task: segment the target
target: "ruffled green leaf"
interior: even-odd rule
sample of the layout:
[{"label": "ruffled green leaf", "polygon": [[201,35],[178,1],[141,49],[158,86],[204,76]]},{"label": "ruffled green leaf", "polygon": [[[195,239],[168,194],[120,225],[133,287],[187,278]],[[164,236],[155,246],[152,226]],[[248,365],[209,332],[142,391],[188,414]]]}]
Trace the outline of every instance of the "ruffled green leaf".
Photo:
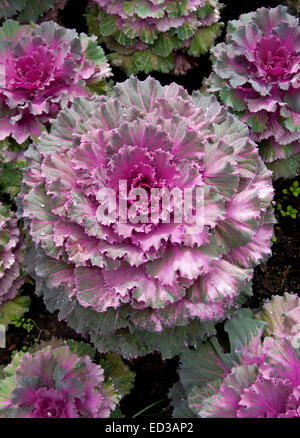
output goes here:
[{"label": "ruffled green leaf", "polygon": [[168,73],[172,70],[174,65],[173,62],[173,58],[166,58],[159,56],[155,54],[149,49],[141,51],[136,52],[132,55],[133,63],[133,68],[135,72],[143,71],[147,74],[154,70],[159,71],[163,73]]},{"label": "ruffled green leaf", "polygon": [[20,317],[29,310],[30,304],[30,298],[27,296],[18,296],[12,300],[6,302],[1,306],[0,311],[0,325],[4,325],[6,327],[11,323],[12,319]]},{"label": "ruffled green leaf", "polygon": [[100,12],[100,31],[101,35],[106,36],[112,35],[117,29],[117,19],[115,16],[107,14],[103,12]]},{"label": "ruffled green leaf", "polygon": [[125,364],[121,357],[113,353],[107,353],[104,359],[101,359],[99,363],[104,369],[106,379],[110,379],[120,395],[122,397],[130,392],[134,385],[135,373],[130,369],[129,365]]},{"label": "ruffled green leaf", "polygon": [[197,17],[201,19],[202,19],[213,13],[215,10],[215,6],[211,3],[208,0],[207,2],[204,6],[199,8],[197,11]]},{"label": "ruffled green leaf", "polygon": [[281,177],[286,178],[292,178],[296,175],[298,174],[300,167],[300,154],[296,154],[294,155],[289,157],[285,159],[282,159],[274,161],[270,163],[266,163],[268,169],[272,171],[273,173],[273,179],[277,179]]},{"label": "ruffled green leaf", "polygon": [[8,18],[13,16],[17,14],[17,12],[23,10],[26,5],[27,1],[25,0],[2,0],[0,6],[0,18]]},{"label": "ruffled green leaf", "polygon": [[196,384],[199,386],[203,386],[213,381],[218,380],[226,375],[230,368],[233,364],[231,356],[229,353],[223,353],[216,338],[213,338],[204,344],[201,344],[197,349],[191,350],[187,349],[182,353],[181,360],[181,368],[179,372],[180,380],[185,388],[192,388]]},{"label": "ruffled green leaf", "polygon": [[70,339],[63,342],[62,345],[67,345],[73,353],[81,357],[88,356],[89,356],[91,360],[93,360],[96,352],[92,347],[90,344],[83,342],[77,342],[73,340]]},{"label": "ruffled green leaf", "polygon": [[195,34],[192,39],[187,53],[192,56],[197,57],[202,54],[206,53],[213,44],[216,39],[221,33],[223,25],[220,23],[214,23],[213,25],[205,27],[200,27]]},{"label": "ruffled green leaf", "polygon": [[238,363],[243,354],[241,347],[248,345],[252,341],[254,337],[258,336],[259,334],[262,335],[263,331],[267,324],[263,321],[253,319],[253,315],[250,309],[240,309],[234,314],[232,318],[226,321],[225,326],[225,330],[228,334],[229,338],[231,351],[231,355],[232,359]]},{"label": "ruffled green leaf", "polygon": [[172,416],[176,418],[195,418],[196,416],[193,411],[189,408],[185,390],[183,386],[180,382],[177,382],[171,389],[168,395],[171,401],[171,405],[173,406],[173,414]]},{"label": "ruffled green leaf", "polygon": [[163,57],[166,57],[171,54],[171,53],[175,48],[180,46],[181,43],[179,39],[176,35],[172,35],[167,33],[161,33],[158,38],[154,43],[152,47],[152,51],[156,54]]},{"label": "ruffled green leaf", "polygon": [[247,109],[247,107],[244,101],[239,97],[237,93],[234,89],[224,86],[220,91],[220,96],[222,100],[226,105],[230,107],[235,111],[242,111],[246,109]]},{"label": "ruffled green leaf", "polygon": [[44,14],[47,11],[54,5],[55,1],[56,0],[31,0],[29,1],[31,2],[27,1],[25,6],[18,16],[19,21],[25,23],[36,22],[40,16]]}]

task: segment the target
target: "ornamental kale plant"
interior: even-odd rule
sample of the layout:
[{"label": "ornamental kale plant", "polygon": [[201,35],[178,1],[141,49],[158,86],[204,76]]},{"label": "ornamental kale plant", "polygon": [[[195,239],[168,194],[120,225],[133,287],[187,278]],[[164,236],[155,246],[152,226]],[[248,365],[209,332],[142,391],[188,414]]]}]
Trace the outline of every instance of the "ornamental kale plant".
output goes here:
[{"label": "ornamental kale plant", "polygon": [[86,352],[86,344],[82,344],[68,341],[69,345],[61,345],[55,348],[51,345],[35,351],[26,353],[17,353],[14,357],[11,364],[4,368],[4,377],[0,382],[0,417],[5,418],[9,417],[18,418],[76,418],[80,417],[91,418],[107,418],[115,409],[120,397],[112,382],[105,379],[103,367],[94,363]]},{"label": "ornamental kale plant", "polygon": [[175,416],[196,416],[204,418],[291,418],[300,416],[300,348],[300,300],[298,296],[287,293],[283,296],[274,296],[270,302],[265,304],[262,311],[253,318],[252,313],[249,309],[241,309],[229,320],[225,324],[225,329],[229,336],[230,346],[230,352],[225,352],[220,346],[216,337],[194,350],[186,350],[181,357],[180,382],[171,391],[170,395],[173,400]]},{"label": "ornamental kale plant", "polygon": [[274,9],[261,8],[254,12],[242,15],[239,20],[229,21],[226,43],[220,43],[212,51],[213,73],[207,81],[209,90],[217,93],[221,100],[250,127],[253,140],[259,143],[261,156],[268,166],[274,173],[274,178],[282,177],[287,178],[295,176],[300,166],[300,90],[299,85],[300,63],[300,33],[299,20],[287,13],[287,7],[279,6]]},{"label": "ornamental kale plant", "polygon": [[23,252],[24,246],[18,226],[16,217],[14,213],[10,211],[0,202],[0,317],[1,315],[1,308],[4,303],[15,298],[19,289],[24,281],[24,276],[21,275],[20,268],[20,264],[23,260]]},{"label": "ornamental kale plant", "polygon": [[1,72],[0,81],[0,141],[10,136],[21,145],[29,136],[33,138],[39,135],[62,107],[71,103],[76,96],[89,96],[87,85],[97,83],[110,74],[110,70],[103,52],[95,41],[96,37],[88,37],[84,34],[77,35],[76,31],[61,27],[51,21],[38,25],[25,25],[21,26],[15,21],[7,20],[0,29],[0,68]]},{"label": "ornamental kale plant", "polygon": [[213,44],[216,38],[221,32],[222,24],[218,22],[220,17],[218,0],[140,0],[136,1],[112,0],[93,0],[89,3],[94,7],[87,9],[87,20],[91,34],[99,35],[100,41],[104,41],[107,47],[111,52],[109,58],[113,65],[120,67],[129,75],[142,71],[146,73],[156,70],[165,73],[171,72],[177,75],[185,74],[189,70],[198,64],[196,58],[207,51]]},{"label": "ornamental kale plant", "polygon": [[0,19],[15,18],[20,22],[23,23],[37,22],[38,19],[42,17],[45,22],[48,19],[56,19],[60,10],[64,8],[68,0],[2,0],[0,6]]},{"label": "ornamental kale plant", "polygon": [[[76,99],[72,107],[64,109],[53,123],[50,134],[42,133],[38,143],[27,150],[28,168],[25,173],[22,197],[23,212],[34,246],[26,263],[28,272],[37,279],[37,293],[43,295],[49,311],[59,310],[59,318],[64,319],[79,332],[91,335],[91,339],[100,351],[115,351],[129,357],[159,349],[166,358],[177,354],[187,343],[196,344],[214,331],[214,323],[224,319],[251,291],[251,282],[254,266],[269,257],[274,218],[270,205],[273,195],[271,175],[259,157],[256,145],[249,138],[248,128],[232,116],[212,97],[207,97],[196,91],[191,98],[183,88],[174,83],[164,87],[151,77],[142,82],[133,76],[123,83],[117,84],[109,97],[96,97],[90,101],[82,98]],[[199,189],[201,193],[202,224],[194,223],[191,216],[178,221],[181,199],[177,195],[191,196],[193,215],[199,200],[193,196]],[[116,218],[113,213],[126,207],[124,211]]]}]

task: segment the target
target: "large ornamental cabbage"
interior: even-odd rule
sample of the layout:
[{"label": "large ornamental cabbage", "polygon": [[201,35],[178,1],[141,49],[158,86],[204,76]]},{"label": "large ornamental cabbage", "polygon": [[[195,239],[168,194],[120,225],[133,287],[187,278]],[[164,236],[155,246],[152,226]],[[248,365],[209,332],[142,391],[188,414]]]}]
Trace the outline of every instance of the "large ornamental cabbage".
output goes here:
[{"label": "large ornamental cabbage", "polygon": [[[300,417],[300,299],[297,295],[287,294],[283,296],[276,296],[269,302],[265,304],[261,313],[257,314],[254,320],[250,309],[242,309],[230,320],[225,323],[225,329],[229,335],[230,347],[230,352],[225,353],[215,337],[198,349],[184,351],[181,360],[180,381],[171,391],[176,417],[186,416],[198,416],[204,418],[285,418]],[[263,332],[266,337],[262,338]]]},{"label": "large ornamental cabbage", "polygon": [[[133,77],[115,86],[110,97],[98,97],[91,101],[79,98],[70,109],[63,110],[53,124],[51,134],[43,133],[38,142],[26,154],[30,164],[24,176],[23,211],[35,247],[26,264],[29,272],[37,278],[37,292],[43,295],[49,310],[60,309],[59,317],[65,319],[78,331],[91,334],[92,340],[101,351],[118,351],[127,357],[158,349],[166,356],[176,355],[186,343],[194,344],[212,331],[216,321],[223,320],[250,290],[253,267],[269,257],[274,219],[270,205],[273,195],[271,175],[259,157],[256,145],[249,139],[248,128],[232,116],[212,98],[196,92],[191,98],[183,88],[174,83],[164,87],[151,77],[142,82]],[[200,223],[188,214],[180,217],[182,194],[191,200],[191,215],[201,219]]]},{"label": "large ornamental cabbage", "polygon": [[94,7],[87,9],[87,19],[90,32],[99,36],[105,43],[107,47],[111,52],[110,57],[112,64],[121,68],[129,75],[142,71],[146,73],[156,70],[165,73],[184,74],[190,69],[197,65],[197,57],[206,52],[213,44],[216,38],[220,33],[222,25],[218,21],[220,17],[218,0],[132,0],[128,1],[120,0],[93,0],[89,3]]},{"label": "large ornamental cabbage", "polygon": [[21,234],[17,224],[17,220],[15,214],[8,210],[0,201],[0,314],[1,312],[1,308],[5,302],[14,299],[17,294],[19,288],[20,288],[24,281],[20,271],[20,264],[23,260],[23,253],[24,245],[22,241]]},{"label": "large ornamental cabbage", "polygon": [[89,96],[87,85],[100,81],[111,73],[102,50],[95,41],[96,37],[91,38],[83,34],[78,35],[76,31],[61,27],[51,21],[38,25],[25,25],[21,26],[15,21],[7,20],[0,29],[0,141],[10,136],[20,144],[24,142],[29,136],[37,137],[62,107],[72,102],[76,96]]},{"label": "large ornamental cabbage", "polygon": [[45,21],[48,19],[56,19],[60,10],[64,8],[68,0],[1,0],[0,7],[0,19],[15,18],[22,23],[26,23],[35,22],[42,17],[43,21]]},{"label": "large ornamental cabbage", "polygon": [[228,26],[226,43],[220,43],[212,51],[213,73],[208,80],[207,84],[210,90],[217,93],[221,100],[233,110],[250,128],[253,140],[259,143],[261,156],[268,166],[274,173],[274,178],[282,177],[287,178],[294,176],[300,167],[300,28],[298,19],[288,14],[286,7],[280,6],[274,9],[261,8],[254,12],[242,15],[239,20],[231,21]]},{"label": "large ornamental cabbage", "polygon": [[4,368],[4,377],[0,382],[0,417],[5,418],[9,417],[16,418],[76,418],[80,417],[91,418],[108,418],[116,406],[119,400],[119,396],[112,383],[105,380],[102,366],[95,364],[88,355],[83,355],[80,350],[74,352],[67,344],[55,348],[48,346],[37,351],[25,353],[17,353],[11,364]]}]

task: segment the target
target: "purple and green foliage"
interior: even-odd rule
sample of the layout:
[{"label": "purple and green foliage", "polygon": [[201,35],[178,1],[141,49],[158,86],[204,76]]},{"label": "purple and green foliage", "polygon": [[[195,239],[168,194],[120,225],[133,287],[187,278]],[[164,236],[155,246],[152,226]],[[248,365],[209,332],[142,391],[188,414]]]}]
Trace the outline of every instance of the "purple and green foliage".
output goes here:
[{"label": "purple and green foliage", "polygon": [[26,299],[25,297],[21,298],[21,301],[15,301],[15,305],[12,305],[13,301],[17,295],[19,289],[24,282],[24,274],[21,273],[21,264],[23,260],[23,256],[24,246],[20,231],[17,224],[16,215],[0,202],[0,324],[6,325],[8,322],[8,313],[11,314],[12,307],[16,308],[17,302],[25,304]]},{"label": "purple and green foliage", "polygon": [[76,96],[90,96],[94,92],[101,92],[105,90],[106,83],[104,79],[112,73],[103,52],[95,41],[96,37],[92,38],[82,34],[78,35],[74,30],[65,29],[52,22],[47,22],[40,25],[25,25],[21,26],[15,21],[7,20],[0,29],[0,190],[10,194],[12,198],[18,193],[22,178],[21,169],[25,166],[24,153],[28,145],[28,140],[38,137],[42,131],[48,128],[52,120],[63,107],[70,104]]},{"label": "purple and green foliage", "polygon": [[110,52],[109,58],[112,64],[124,70],[128,75],[137,73],[141,71],[148,73],[156,70],[164,73],[183,74],[197,65],[197,57],[208,51],[221,31],[222,24],[218,22],[220,17],[218,0],[132,0],[128,1],[120,0],[94,0],[90,2],[92,7],[87,10],[87,19],[90,33],[98,36],[100,41],[104,41]]},{"label": "purple and green foliage", "polygon": [[300,417],[300,300],[298,296],[287,293],[283,296],[275,296],[263,306],[263,310],[254,317],[250,309],[241,309],[229,320],[225,324],[225,330],[229,336],[230,352],[225,352],[215,337],[197,349],[184,351],[181,358],[180,381],[171,391],[169,396],[173,399],[174,417],[186,416],[208,418],[285,418]]},{"label": "purple and green foliage", "polygon": [[300,28],[298,19],[288,14],[286,7],[280,6],[273,9],[262,8],[250,13],[242,15],[239,20],[230,21],[228,25],[226,42],[218,44],[212,51],[213,72],[205,84],[211,92],[216,92],[219,97],[240,119],[248,124],[253,140],[259,143],[260,153],[267,165],[274,173],[274,179],[281,177],[288,178],[295,176],[300,167]]},{"label": "purple and green foliage", "polygon": [[56,19],[60,10],[64,8],[68,0],[1,0],[0,7],[0,21],[4,19],[10,18],[14,18],[23,23],[29,23],[31,22],[36,23],[38,19],[42,18],[45,22],[48,19]]},{"label": "purple and green foliage", "polygon": [[7,20],[0,29],[0,68],[1,72],[0,81],[0,141],[11,136],[17,143],[22,144],[29,137],[34,138],[40,135],[61,108],[69,104],[78,96],[87,96],[91,93],[87,87],[90,83],[93,86],[111,73],[102,49],[97,44],[94,38],[88,37],[84,34],[77,35],[76,31],[61,27],[51,21],[38,25],[26,25],[20,26],[18,22],[11,20]]},{"label": "purple and green foliage", "polygon": [[[54,122],[50,134],[42,133],[37,144],[26,151],[29,167],[25,174],[22,197],[23,212],[34,246],[26,263],[28,272],[37,279],[37,293],[43,296],[49,311],[59,310],[59,317],[83,334],[90,333],[92,341],[100,351],[116,351],[129,358],[159,349],[165,358],[178,354],[186,344],[195,345],[214,332],[215,323],[224,319],[250,294],[253,267],[269,257],[274,218],[270,205],[273,195],[271,176],[259,156],[256,144],[249,140],[248,128],[232,116],[212,97],[207,97],[196,91],[191,98],[183,88],[174,83],[164,87],[151,77],[142,82],[133,77],[115,86],[110,97],[96,97],[92,100],[76,99],[73,106],[62,111]],[[194,191],[200,187],[203,195],[203,227],[173,220],[178,208],[173,197],[157,222],[151,220],[149,199],[128,199],[128,192],[119,192],[120,182],[126,180],[128,190],[145,188],[146,196],[153,189],[170,192],[174,189]],[[124,203],[136,212],[135,220],[116,221],[103,214],[103,189],[114,190],[117,207],[111,199],[106,200],[108,209],[113,212]]]},{"label": "purple and green foliage", "polygon": [[96,418],[121,417],[122,415],[117,405],[121,397],[130,391],[134,377],[134,373],[124,363],[121,358],[114,355],[110,355],[100,361],[101,365],[94,363],[95,352],[89,344],[70,341],[61,342],[55,340],[46,347],[36,347],[29,352],[25,353],[20,352],[15,355],[11,363],[3,371],[3,377],[0,381],[0,417],[27,418]]}]

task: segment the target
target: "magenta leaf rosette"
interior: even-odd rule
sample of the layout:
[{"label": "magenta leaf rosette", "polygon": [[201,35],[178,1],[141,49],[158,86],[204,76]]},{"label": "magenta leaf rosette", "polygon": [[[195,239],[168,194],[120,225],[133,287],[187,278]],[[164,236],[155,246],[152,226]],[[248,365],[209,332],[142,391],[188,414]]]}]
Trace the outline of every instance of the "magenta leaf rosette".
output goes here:
[{"label": "magenta leaf rosette", "polygon": [[181,357],[180,381],[170,392],[174,407],[174,416],[179,417],[185,414],[189,417],[214,418],[287,418],[300,417],[300,301],[299,296],[287,293],[283,296],[275,296],[263,306],[262,312],[256,314],[254,319],[251,309],[241,309],[229,320],[225,324],[225,329],[229,337],[230,351],[226,352],[215,337],[195,350],[186,350]]},{"label": "magenta leaf rosette", "polygon": [[216,93],[222,101],[249,126],[253,140],[259,143],[260,153],[267,165],[274,173],[274,179],[280,177],[287,178],[295,176],[300,166],[300,85],[299,81],[300,69],[300,31],[299,20],[287,13],[287,7],[279,6],[273,9],[262,8],[248,14],[241,15],[240,19],[228,23],[226,42],[219,44],[212,49],[213,72],[206,84],[209,90]]},{"label": "magenta leaf rosette", "polygon": [[60,10],[64,8],[68,0],[2,0],[0,6],[0,19],[14,18],[23,23],[29,23],[33,22],[36,23],[38,19],[43,19],[43,21],[50,19],[56,20],[58,16]]},{"label": "magenta leaf rosette", "polygon": [[189,70],[197,65],[197,58],[202,54],[207,52],[221,32],[222,25],[219,21],[220,15],[220,5],[218,0],[140,0],[136,1],[112,0],[92,0],[87,11],[87,20],[90,32],[98,36],[100,41],[104,41],[110,52],[109,58],[112,64],[124,70],[128,75],[137,73],[141,71],[148,73],[152,71],[157,71],[179,75],[184,74]]},{"label": "magenta leaf rosette", "polygon": [[0,202],[0,324],[1,322],[1,311],[5,302],[12,300],[16,297],[18,290],[22,285],[24,281],[24,276],[21,272],[21,264],[23,260],[24,245],[19,228],[18,227],[16,215]]},{"label": "magenta leaf rosette", "polygon": [[0,382],[0,417],[6,418],[108,418],[115,409],[120,399],[120,395],[109,378],[105,377],[104,367],[93,362],[94,350],[87,344],[68,341],[55,346],[50,345],[24,353],[17,353],[10,364],[3,371],[4,377]]},{"label": "magenta leaf rosette", "polygon": [[[37,293],[42,295],[50,312],[59,309],[59,318],[64,319],[79,332],[90,335],[92,341],[100,351],[116,351],[128,358],[159,349],[165,358],[174,356],[187,344],[195,345],[213,332],[215,323],[222,320],[251,293],[251,283],[254,266],[269,257],[274,219],[270,205],[273,195],[271,175],[258,155],[257,146],[249,138],[248,128],[232,116],[213,97],[207,97],[198,92],[191,96],[181,87],[174,83],[164,87],[150,76],[144,82],[133,77],[114,87],[110,96],[96,97],[92,100],[76,99],[72,107],[64,109],[53,123],[51,133],[42,133],[38,143],[27,150],[28,168],[25,173],[23,191],[20,197],[23,205],[22,213],[34,245],[26,262],[26,270],[37,279]],[[183,200],[176,195],[191,195],[191,217],[178,213]],[[107,198],[102,194],[110,191]],[[122,212],[125,205],[125,220]],[[169,192],[169,199],[163,198]]]},{"label": "magenta leaf rosette", "polygon": [[90,94],[87,84],[92,86],[110,75],[110,68],[107,63],[103,50],[97,44],[94,37],[88,37],[84,34],[78,35],[75,30],[66,29],[51,21],[38,25],[26,25],[20,26],[16,21],[7,20],[0,29],[0,68],[1,72],[0,81],[0,140],[4,140],[11,136],[17,143],[22,144],[29,137],[33,138],[40,135],[61,108],[69,104],[78,96],[88,96]]}]

